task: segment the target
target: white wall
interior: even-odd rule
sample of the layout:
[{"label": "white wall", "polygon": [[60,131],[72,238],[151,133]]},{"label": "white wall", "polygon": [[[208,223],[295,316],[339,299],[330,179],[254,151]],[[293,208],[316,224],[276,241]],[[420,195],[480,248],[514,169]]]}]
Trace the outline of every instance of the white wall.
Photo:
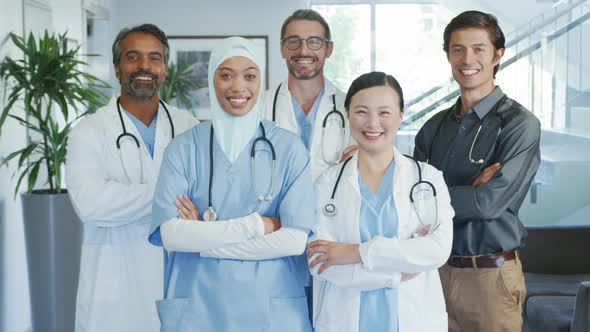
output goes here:
[{"label": "white wall", "polygon": [[[0,220],[0,331],[23,331],[28,325],[30,312],[29,308],[26,263],[24,251],[24,239],[21,212],[20,198],[13,200],[13,190],[15,183],[11,176],[15,169],[15,163],[11,163],[8,168],[4,167],[0,168]],[[20,1],[0,0],[0,6],[2,10],[0,16],[0,59],[8,55],[15,57],[19,55],[18,49],[12,45],[12,41],[8,37],[9,33],[13,32],[21,35],[23,30],[22,19],[22,5]],[[0,136],[0,159],[4,158],[11,152],[24,146],[26,139],[26,133],[24,129],[18,126],[11,119],[7,119]],[[0,101],[0,106],[4,108],[3,97]]]},{"label": "white wall", "polygon": [[[12,162],[8,167],[0,168],[0,331],[15,332],[28,331],[30,327],[30,308],[27,269],[20,197],[13,199],[14,188],[16,181],[11,176],[16,169],[16,163]],[[13,46],[11,41],[6,38],[11,31],[21,35],[25,32],[41,33],[45,30],[60,32],[68,31],[68,36],[82,42],[85,36],[85,28],[82,17],[82,0],[0,0],[0,59],[7,55],[17,58],[21,56],[20,51]],[[0,138],[0,160],[10,153],[25,146],[27,139],[27,131],[14,121],[8,119],[2,131]]]},{"label": "white wall", "polygon": [[[297,9],[308,7],[309,0],[292,0],[288,1],[264,0],[243,1],[237,0],[204,1],[184,0],[173,0],[166,2],[159,0],[137,0],[133,1],[121,1],[113,4],[112,15],[114,30],[111,40],[113,40],[117,31],[124,27],[129,27],[146,22],[156,24],[168,35],[269,35],[269,87],[286,78],[287,72],[284,62],[280,55],[280,29],[284,19]],[[111,45],[105,45],[105,49],[101,54],[108,54]]]},{"label": "white wall", "polygon": [[[0,320],[0,331],[24,331],[28,325],[30,312],[29,308],[26,263],[24,251],[24,238],[21,211],[20,198],[13,200],[13,190],[15,183],[11,176],[15,169],[15,163],[11,163],[8,168],[4,167],[0,168]],[[21,1],[5,0],[0,0],[0,8],[2,8],[0,16],[0,58],[9,55],[15,57],[19,55],[18,49],[13,46],[8,36],[11,31],[22,36],[23,27],[22,22],[22,5]],[[8,118],[0,135],[0,159],[4,158],[11,152],[24,146],[26,139],[26,131]],[[3,98],[0,98],[0,107],[4,107]]]}]

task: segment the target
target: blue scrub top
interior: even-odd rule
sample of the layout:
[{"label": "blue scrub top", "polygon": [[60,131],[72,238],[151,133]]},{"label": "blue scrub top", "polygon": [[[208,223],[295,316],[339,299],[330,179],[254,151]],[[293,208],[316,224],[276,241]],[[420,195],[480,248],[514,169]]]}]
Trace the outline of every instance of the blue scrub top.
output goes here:
[{"label": "blue scrub top", "polygon": [[[257,261],[232,260],[202,257],[197,253],[171,252],[165,270],[165,299],[157,303],[163,331],[271,331],[292,332],[311,331],[308,308],[304,292],[304,278],[298,268],[305,259],[304,255]],[[277,157],[273,199],[269,202],[257,200],[252,184],[250,150],[254,139],[261,135],[260,128],[234,162],[230,163],[214,137],[213,148],[214,169],[212,197],[212,204],[220,221],[244,216],[256,212],[263,216],[280,217],[282,226],[311,230],[315,229],[314,197],[308,153],[296,135],[278,127],[267,121],[263,121],[267,137],[273,143]],[[153,219],[149,240],[153,245],[162,245],[159,227],[163,222],[178,216],[174,203],[177,194],[186,194],[196,205],[202,213],[208,206],[209,164],[209,142],[211,123],[205,122],[178,136],[166,148],[154,196]],[[256,147],[256,188],[261,193],[266,193],[271,181],[271,154],[268,145],[258,143]]]},{"label": "blue scrub top", "polygon": [[313,129],[318,109],[324,94],[324,89],[322,89],[320,93],[316,99],[309,113],[307,115],[292,95],[291,98],[296,119],[299,129],[299,133],[300,137],[308,151],[310,150],[312,138],[313,138]]},{"label": "blue scrub top", "polygon": [[156,127],[158,115],[157,111],[149,127],[145,125],[142,121],[138,119],[132,114],[128,111],[124,110],[131,120],[135,126],[141,137],[141,138],[145,145],[151,157],[153,158],[154,149],[156,132]]},{"label": "blue scrub top", "polygon": [[[376,193],[373,193],[363,181],[359,173],[359,182],[361,197],[360,228],[361,242],[366,242],[377,236],[392,238],[397,236],[398,224],[398,217],[394,202],[393,187],[392,181],[394,169],[394,161],[389,166]],[[375,290],[361,292],[359,332],[381,331],[386,332],[398,332],[398,288],[383,288]]]}]

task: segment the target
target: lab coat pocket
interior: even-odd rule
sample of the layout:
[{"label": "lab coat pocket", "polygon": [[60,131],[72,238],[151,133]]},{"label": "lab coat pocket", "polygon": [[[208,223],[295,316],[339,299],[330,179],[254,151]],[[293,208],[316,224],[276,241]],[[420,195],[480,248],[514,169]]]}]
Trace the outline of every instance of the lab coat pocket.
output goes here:
[{"label": "lab coat pocket", "polygon": [[190,298],[179,298],[175,299],[167,299],[156,301],[156,304],[161,325],[161,332],[167,332],[186,331],[181,327],[192,326],[192,328],[196,327],[197,321],[195,317],[191,318],[191,314],[189,311],[190,305]]},{"label": "lab coat pocket", "polygon": [[291,331],[296,332],[307,331],[311,332],[312,331],[310,322],[307,302],[307,298],[304,296],[299,297],[287,298],[271,298],[270,303],[270,331],[274,331],[287,332]]}]

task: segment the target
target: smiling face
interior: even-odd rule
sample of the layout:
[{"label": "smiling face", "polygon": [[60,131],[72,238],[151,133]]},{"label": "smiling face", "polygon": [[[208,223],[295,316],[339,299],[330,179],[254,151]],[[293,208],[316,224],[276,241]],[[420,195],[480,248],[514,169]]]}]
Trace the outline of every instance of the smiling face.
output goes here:
[{"label": "smiling face", "polygon": [[391,152],[404,113],[400,109],[400,100],[399,96],[395,90],[389,86],[377,86],[361,90],[352,96],[348,110],[348,118],[350,122],[351,134],[357,142],[360,151],[371,153]]},{"label": "smiling face", "polygon": [[317,50],[310,50],[307,46],[305,39],[312,37],[318,37],[322,40],[326,38],[323,26],[318,21],[304,20],[294,20],[286,26],[283,38],[298,37],[303,40],[300,47],[295,50],[289,50],[283,42],[281,45],[281,53],[286,62],[289,73],[296,79],[302,80],[306,80],[314,78],[323,73],[323,69],[326,58],[329,58],[332,52],[333,46],[333,42],[324,42],[322,46]]},{"label": "smiling face", "polygon": [[115,68],[116,76],[121,85],[121,93],[135,99],[143,100],[157,97],[160,86],[166,80],[167,70],[164,58],[164,47],[160,41],[154,36],[150,34],[137,32],[129,34],[120,43],[120,52],[119,56],[120,62]]},{"label": "smiling face", "polygon": [[236,56],[223,61],[217,68],[213,81],[216,97],[222,108],[228,113],[234,116],[242,116],[249,113],[257,102],[260,88],[260,72],[258,66],[251,60],[242,56]]},{"label": "smiling face", "polygon": [[477,90],[484,96],[490,93],[494,88],[494,67],[499,63],[504,52],[504,48],[496,50],[490,38],[488,31],[482,28],[464,28],[452,32],[449,41],[449,45],[448,60],[451,66],[453,76],[460,86],[462,92],[473,90]]}]

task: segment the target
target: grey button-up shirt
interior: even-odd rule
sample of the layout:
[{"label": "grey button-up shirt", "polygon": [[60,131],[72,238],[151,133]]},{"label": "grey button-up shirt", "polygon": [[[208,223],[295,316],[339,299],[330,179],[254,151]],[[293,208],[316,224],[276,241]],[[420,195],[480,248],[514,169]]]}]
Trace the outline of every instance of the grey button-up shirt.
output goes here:
[{"label": "grey button-up shirt", "polygon": [[[506,96],[498,86],[494,91],[477,104],[461,120],[459,116],[461,108],[461,98],[451,108],[438,113],[426,122],[417,135],[415,141],[414,157],[421,161],[427,161],[442,171],[449,190],[452,205],[455,211],[452,255],[470,256],[508,251],[519,248],[525,243],[526,231],[517,215],[540,163],[540,124],[537,118],[521,105]],[[501,163],[502,167],[488,183],[475,187],[471,185],[485,168],[497,162]]]}]

